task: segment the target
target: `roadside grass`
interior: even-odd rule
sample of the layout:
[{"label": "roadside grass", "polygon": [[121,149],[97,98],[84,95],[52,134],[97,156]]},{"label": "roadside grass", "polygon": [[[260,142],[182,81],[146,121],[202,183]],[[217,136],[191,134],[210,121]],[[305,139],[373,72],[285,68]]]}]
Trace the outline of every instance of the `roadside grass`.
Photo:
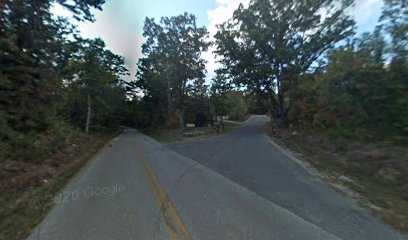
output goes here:
[{"label": "roadside grass", "polygon": [[[224,132],[222,133],[226,133],[230,132],[236,128],[239,124],[231,123],[224,122]],[[246,120],[245,118],[244,120]]]},{"label": "roadside grass", "polygon": [[151,137],[161,143],[179,142],[188,141],[203,140],[220,134],[227,133],[235,129],[239,124],[234,123],[230,123],[224,122],[224,131],[220,127],[220,133],[217,134],[216,130],[212,127],[200,127],[195,130],[200,131],[205,131],[202,135],[191,137],[182,136],[180,129],[169,129],[161,128],[151,129],[153,128],[147,129],[142,129],[141,132]]},{"label": "roadside grass", "polygon": [[79,158],[62,167],[59,171],[54,179],[51,179],[39,186],[25,186],[27,188],[11,190],[0,197],[0,239],[8,240],[11,239],[25,239],[38,224],[39,224],[54,205],[53,199],[69,182],[97,153],[106,147],[117,134],[101,135],[93,138],[92,141],[86,144],[88,150],[81,153]]},{"label": "roadside grass", "polygon": [[408,233],[408,183],[407,179],[408,155],[408,150],[400,147],[395,147],[388,144],[376,143],[349,142],[345,140],[337,141],[318,134],[312,134],[298,135],[294,136],[286,132],[273,137],[275,141],[293,151],[300,158],[308,161],[317,169],[321,172],[326,181],[336,184],[340,184],[347,187],[357,194],[353,195],[361,205],[371,210],[378,216],[404,233]]},{"label": "roadside grass", "polygon": [[155,128],[150,128],[148,129],[141,129],[140,131],[144,134],[149,136],[161,143],[166,143],[170,142],[181,141],[183,138],[180,133],[180,130],[178,129],[169,129],[161,128],[153,129]]},{"label": "roadside grass", "polygon": [[243,115],[236,119],[227,119],[230,120],[239,122],[243,122],[245,121],[250,117],[253,115],[247,113]]}]

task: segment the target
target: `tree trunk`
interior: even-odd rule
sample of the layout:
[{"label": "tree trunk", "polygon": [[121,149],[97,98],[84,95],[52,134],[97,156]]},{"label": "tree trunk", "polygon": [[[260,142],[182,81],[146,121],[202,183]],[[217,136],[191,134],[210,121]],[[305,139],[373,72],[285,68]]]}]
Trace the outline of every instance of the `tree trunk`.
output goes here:
[{"label": "tree trunk", "polygon": [[184,130],[184,124],[185,126],[184,121],[184,110],[180,110],[179,118],[180,130],[182,133]]},{"label": "tree trunk", "polygon": [[278,115],[278,126],[279,128],[283,128],[284,124],[285,110],[284,96],[283,92],[279,92],[282,90],[279,90],[278,97],[279,108]]},{"label": "tree trunk", "polygon": [[283,85],[284,76],[283,75],[283,67],[281,63],[279,67],[279,72],[277,80],[278,94],[278,126],[279,128],[283,128],[284,127],[285,109],[285,103]]},{"label": "tree trunk", "polygon": [[166,125],[167,123],[167,128],[170,129],[171,129],[171,93],[170,84],[170,80],[168,80],[167,91],[167,117],[166,121],[167,119]]},{"label": "tree trunk", "polygon": [[[183,132],[184,130],[185,123],[184,122],[185,107],[184,105],[185,87],[184,87],[183,87],[181,92],[180,93],[179,109],[180,111],[179,117],[180,131]],[[185,86],[185,82],[184,85]]]},{"label": "tree trunk", "polygon": [[270,110],[271,118],[272,116],[275,120],[276,119],[278,114],[279,104],[277,99],[276,94],[273,90],[269,90],[269,97],[267,98],[268,108],[269,112]]},{"label": "tree trunk", "polygon": [[91,118],[91,98],[90,93],[88,93],[87,98],[87,112],[86,125],[86,129],[85,130],[87,134],[89,131],[90,122]]}]

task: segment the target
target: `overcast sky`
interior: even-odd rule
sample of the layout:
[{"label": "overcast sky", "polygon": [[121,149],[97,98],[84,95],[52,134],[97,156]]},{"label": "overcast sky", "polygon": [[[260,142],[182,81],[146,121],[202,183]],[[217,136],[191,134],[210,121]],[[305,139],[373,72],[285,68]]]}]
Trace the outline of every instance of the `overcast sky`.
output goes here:
[{"label": "overcast sky", "polygon": [[[126,65],[131,72],[129,79],[133,79],[136,71],[136,64],[141,55],[141,46],[144,41],[142,35],[143,25],[145,17],[153,17],[158,19],[162,16],[174,16],[187,12],[195,14],[199,26],[206,26],[212,37],[216,32],[216,25],[221,23],[231,18],[234,10],[238,7],[239,3],[248,4],[249,0],[202,0],[198,1],[190,0],[108,0],[103,6],[103,11],[93,11],[96,21],[93,23],[80,23],[78,27],[83,37],[90,38],[100,37],[104,40],[108,49],[125,57]],[[357,23],[357,33],[373,30],[381,13],[382,4],[382,0],[356,0],[355,8],[352,13]],[[202,56],[208,61],[207,68],[207,82],[211,79],[217,66],[211,49]],[[52,11],[58,15],[66,15],[66,12],[60,6],[55,6]]]}]

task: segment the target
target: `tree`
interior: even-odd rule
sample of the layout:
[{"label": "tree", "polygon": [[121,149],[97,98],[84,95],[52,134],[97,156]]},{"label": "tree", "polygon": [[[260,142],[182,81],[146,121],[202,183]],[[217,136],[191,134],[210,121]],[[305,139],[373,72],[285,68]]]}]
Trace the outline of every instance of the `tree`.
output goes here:
[{"label": "tree", "polygon": [[397,58],[407,60],[408,56],[408,4],[406,0],[384,0],[384,5],[382,13],[380,20],[380,27],[384,29],[391,37],[391,45],[390,49],[393,54],[392,58]]},{"label": "tree", "polygon": [[185,102],[189,83],[194,80],[203,78],[205,71],[205,62],[201,57],[201,53],[207,50],[209,44],[206,40],[207,36],[207,30],[203,27],[197,27],[195,16],[187,13],[174,17],[162,17],[159,25],[152,19],[146,18],[143,35],[147,38],[146,43],[142,47],[142,51],[145,57],[138,62],[137,86],[144,90],[147,97],[154,98],[159,105],[164,106],[163,96],[166,96],[167,110],[167,125],[170,126],[172,112],[174,107],[179,115],[180,128],[184,129],[184,116],[186,104]]},{"label": "tree", "polygon": [[61,102],[63,81],[61,69],[63,61],[60,57],[64,55],[63,50],[67,42],[64,37],[71,32],[67,22],[62,19],[55,20],[50,13],[50,7],[52,3],[61,4],[77,15],[80,21],[93,20],[89,9],[96,8],[100,9],[104,0],[68,1],[64,0],[52,1],[4,0],[0,8],[1,27],[0,44],[0,112],[7,125],[17,132],[27,132],[33,130],[33,125],[42,126],[41,120],[46,112],[56,111],[56,102]]},{"label": "tree", "polygon": [[318,60],[320,56],[342,39],[352,34],[354,22],[346,13],[348,8],[352,5],[352,1],[344,0],[297,1],[292,0],[252,0],[248,8],[244,8],[242,3],[234,13],[233,18],[220,26],[218,32],[215,36],[217,48],[216,53],[223,57],[220,61],[224,66],[221,71],[236,83],[262,91],[269,92],[271,110],[282,125],[287,113],[286,105],[287,101],[285,95],[291,88],[292,84],[300,74],[304,73]]},{"label": "tree", "polygon": [[221,74],[218,72],[216,76],[212,81],[212,84],[210,90],[210,98],[212,105],[214,114],[213,119],[215,119],[219,116],[226,116],[228,111],[228,107],[225,103],[225,94],[228,92],[233,90],[233,86],[231,86],[230,82],[225,79],[225,75]]},{"label": "tree", "polygon": [[86,120],[85,129],[88,134],[91,118],[91,106],[96,104],[92,104],[92,97],[96,103],[97,102],[108,107],[109,105],[107,101],[112,101],[110,104],[115,101],[115,98],[111,98],[111,94],[117,95],[118,91],[121,96],[125,98],[124,88],[122,87],[121,76],[128,74],[128,70],[124,67],[124,61],[123,57],[116,55],[110,51],[105,49],[105,43],[100,39],[95,39],[93,40],[84,40],[79,50],[72,60],[74,62],[73,67],[75,69],[74,73],[71,77],[72,81],[70,86],[78,91],[84,91],[86,96],[87,113]]},{"label": "tree", "polygon": [[385,59],[383,51],[385,47],[383,37],[378,34],[377,29],[372,33],[365,33],[360,37],[356,38],[346,46],[334,49],[329,52],[326,66],[324,70],[316,73],[302,75],[302,79],[295,84],[291,92],[291,98],[293,102],[293,107],[290,112],[289,117],[292,123],[296,123],[297,127],[308,129],[313,128],[345,137],[357,138],[363,140],[374,140],[388,138],[393,138],[397,139],[407,135],[408,113],[406,94],[407,88],[406,80],[408,75],[407,66],[398,61],[392,60],[388,63],[384,63]]},{"label": "tree", "polygon": [[194,123],[198,126],[204,126],[208,121],[212,119],[211,111],[211,107],[208,87],[205,83],[205,79],[196,79],[193,83],[189,85],[187,90],[188,94],[186,98],[186,104],[185,119],[190,123]]},{"label": "tree", "polygon": [[[76,29],[66,18],[55,18],[50,11],[52,4],[59,4],[71,11],[75,18],[80,21],[93,21],[92,9],[100,9],[105,0],[86,0],[82,1],[60,0],[5,0],[0,3],[0,121],[1,159],[5,156],[17,159],[29,160],[55,151],[68,142],[68,138],[74,130],[75,125],[83,127],[85,113],[84,94],[88,89],[90,100],[88,106],[92,106],[92,120],[104,126],[117,125],[122,118],[111,117],[126,106],[126,89],[119,75],[123,74],[123,58],[103,49],[103,43],[97,41],[80,39],[77,34]],[[81,122],[74,121],[74,127],[65,123],[69,115],[76,115]]]},{"label": "tree", "polygon": [[387,33],[391,40],[388,49],[390,54],[390,63],[388,67],[387,77],[388,103],[390,103],[388,110],[389,120],[393,122],[391,124],[403,134],[408,134],[408,107],[408,101],[405,93],[408,91],[408,83],[406,79],[408,79],[408,4],[406,0],[385,0],[382,15],[380,19],[380,27]]},{"label": "tree", "polygon": [[375,65],[382,66],[384,63],[384,59],[386,48],[386,43],[384,38],[381,34],[381,29],[377,27],[372,34],[367,32],[363,33],[361,37],[355,40],[356,47],[358,52],[360,56],[364,58],[366,63],[371,65]]}]

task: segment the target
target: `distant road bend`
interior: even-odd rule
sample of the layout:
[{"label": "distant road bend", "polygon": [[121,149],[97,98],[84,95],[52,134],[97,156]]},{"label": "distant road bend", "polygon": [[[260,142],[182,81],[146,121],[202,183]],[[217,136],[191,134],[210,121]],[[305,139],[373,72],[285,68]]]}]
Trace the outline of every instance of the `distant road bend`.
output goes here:
[{"label": "distant road bend", "polygon": [[205,140],[163,145],[135,130],[127,130],[115,140],[112,147],[106,149],[95,158],[63,191],[67,198],[56,205],[40,225],[36,227],[29,239],[180,239],[224,239],[319,240],[352,240],[356,239],[379,240],[396,240],[408,238],[357,205],[354,201],[329,186],[273,144],[265,133],[265,124],[269,119],[265,116],[254,116],[232,132]]}]

